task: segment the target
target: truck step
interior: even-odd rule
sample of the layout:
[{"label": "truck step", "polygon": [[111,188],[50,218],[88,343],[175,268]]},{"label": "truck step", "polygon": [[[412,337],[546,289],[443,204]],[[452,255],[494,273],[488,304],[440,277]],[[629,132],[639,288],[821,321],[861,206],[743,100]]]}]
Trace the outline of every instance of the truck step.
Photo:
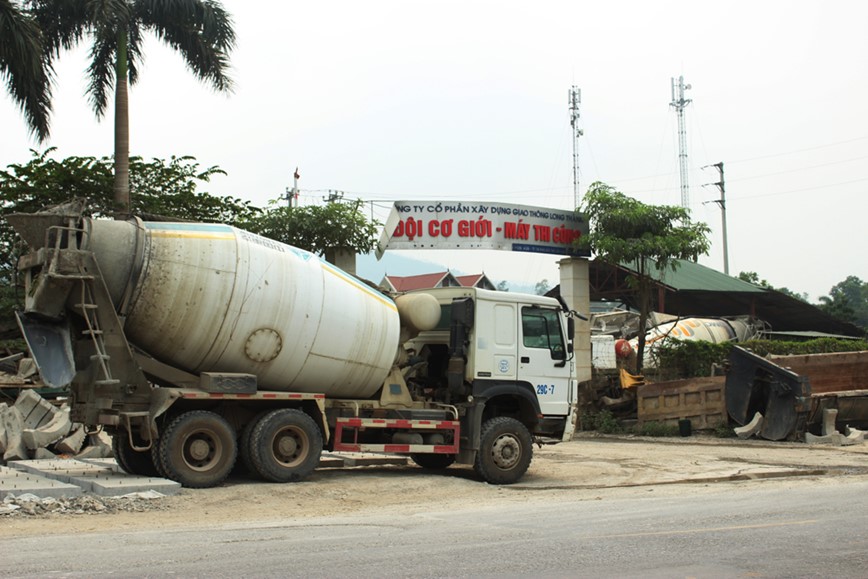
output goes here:
[{"label": "truck step", "polygon": [[116,385],[120,383],[120,380],[114,379],[106,379],[102,380],[95,380],[93,383],[96,385],[106,386],[111,385]]}]

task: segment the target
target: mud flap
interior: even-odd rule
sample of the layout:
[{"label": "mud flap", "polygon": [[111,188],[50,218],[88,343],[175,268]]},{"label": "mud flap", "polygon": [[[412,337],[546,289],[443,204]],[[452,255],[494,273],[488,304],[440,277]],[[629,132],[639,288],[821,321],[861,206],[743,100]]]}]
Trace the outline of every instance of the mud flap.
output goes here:
[{"label": "mud flap", "polygon": [[49,321],[34,315],[16,312],[17,321],[43,382],[47,385],[56,388],[61,388],[70,384],[75,376],[75,369],[68,322],[61,322]]}]

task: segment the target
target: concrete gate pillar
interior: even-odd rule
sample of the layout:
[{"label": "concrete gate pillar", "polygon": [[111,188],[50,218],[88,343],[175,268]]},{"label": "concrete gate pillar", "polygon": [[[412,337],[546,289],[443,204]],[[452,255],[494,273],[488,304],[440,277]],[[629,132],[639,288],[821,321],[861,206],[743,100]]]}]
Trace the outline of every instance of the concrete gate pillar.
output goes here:
[{"label": "concrete gate pillar", "polygon": [[[586,317],[590,315],[589,259],[585,258],[566,258],[559,261],[560,277],[560,292],[569,307]],[[576,318],[574,341],[576,376],[578,382],[591,380],[591,354],[590,323]]]}]

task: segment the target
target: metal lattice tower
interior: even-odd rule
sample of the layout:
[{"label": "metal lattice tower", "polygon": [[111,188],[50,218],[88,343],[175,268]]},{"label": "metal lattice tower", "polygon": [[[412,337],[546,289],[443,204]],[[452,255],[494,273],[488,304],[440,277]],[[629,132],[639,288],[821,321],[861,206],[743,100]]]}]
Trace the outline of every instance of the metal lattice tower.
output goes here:
[{"label": "metal lattice tower", "polygon": [[679,160],[680,168],[681,198],[681,205],[685,208],[689,208],[689,194],[688,175],[687,152],[686,131],[684,114],[684,110],[691,101],[691,99],[685,99],[684,92],[692,87],[689,84],[685,85],[683,75],[676,78],[672,77],[671,82],[672,100],[669,105],[674,107],[677,113],[678,125]]},{"label": "metal lattice tower", "polygon": [[569,92],[570,123],[573,131],[573,176],[574,198],[574,208],[579,207],[580,199],[581,195],[579,181],[579,137],[583,136],[583,131],[579,126],[581,95],[581,89],[576,86],[572,86]]}]

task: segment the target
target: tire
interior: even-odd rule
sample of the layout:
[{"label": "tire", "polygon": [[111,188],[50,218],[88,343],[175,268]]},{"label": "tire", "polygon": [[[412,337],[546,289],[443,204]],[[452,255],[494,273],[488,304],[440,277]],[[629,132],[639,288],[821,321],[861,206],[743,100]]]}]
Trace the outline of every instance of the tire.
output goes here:
[{"label": "tire", "polygon": [[431,470],[444,470],[450,466],[455,462],[455,455],[449,454],[425,454],[413,453],[409,456],[417,465],[424,469]]},{"label": "tire", "polygon": [[238,451],[242,470],[245,474],[259,476],[253,464],[251,444],[253,430],[256,426],[270,411],[263,411],[255,416],[243,427],[240,438]]},{"label": "tire", "polygon": [[507,417],[496,417],[485,422],[482,426],[480,441],[480,447],[476,457],[474,467],[477,474],[487,482],[493,484],[511,484],[520,480],[527,470],[532,460],[532,438],[527,428],[520,421]]},{"label": "tire", "polygon": [[150,453],[152,461],[159,476],[163,478],[170,478],[170,477],[166,468],[162,461],[161,443],[162,439],[162,435],[153,442]]},{"label": "tire", "polygon": [[155,477],[160,476],[158,471],[152,459],[150,450],[146,451],[137,451],[132,448],[129,438],[129,434],[126,430],[118,429],[112,437],[112,448],[114,456],[121,469],[130,474],[151,477]]},{"label": "tire", "polygon": [[300,480],[306,477],[318,466],[323,446],[322,433],[312,418],[302,411],[295,409],[281,409],[272,411],[260,419],[252,430],[250,441],[250,456],[255,472],[265,480],[273,482],[291,482]]},{"label": "tire", "polygon": [[176,481],[189,488],[204,488],[216,486],[223,482],[232,470],[237,456],[237,444],[235,431],[225,419],[216,413],[205,411],[191,411],[180,415],[173,420],[164,431],[159,442],[160,463],[168,478]]}]

